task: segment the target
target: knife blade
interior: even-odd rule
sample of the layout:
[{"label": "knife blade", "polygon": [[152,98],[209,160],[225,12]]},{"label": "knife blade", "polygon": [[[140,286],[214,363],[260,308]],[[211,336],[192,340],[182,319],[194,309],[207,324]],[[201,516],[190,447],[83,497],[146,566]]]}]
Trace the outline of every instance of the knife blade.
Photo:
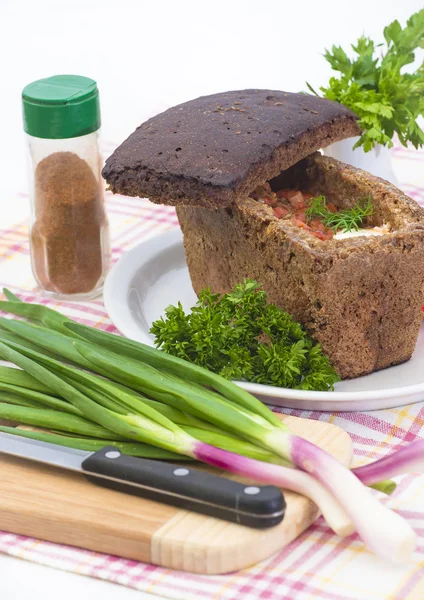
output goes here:
[{"label": "knife blade", "polygon": [[115,447],[109,446],[93,453],[26,438],[17,435],[0,432],[0,453],[37,462],[46,465],[62,468],[85,475],[91,482],[101,486],[135,495],[247,526],[260,529],[274,526],[281,522],[284,516],[286,504],[281,490],[274,486],[260,486],[243,484],[226,478],[203,472],[190,466],[185,466],[154,460],[133,457],[123,454]]}]

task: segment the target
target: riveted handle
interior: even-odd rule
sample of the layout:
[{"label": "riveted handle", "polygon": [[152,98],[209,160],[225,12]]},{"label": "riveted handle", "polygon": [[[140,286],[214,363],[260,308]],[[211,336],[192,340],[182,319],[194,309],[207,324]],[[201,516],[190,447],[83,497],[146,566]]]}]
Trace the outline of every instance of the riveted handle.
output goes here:
[{"label": "riveted handle", "polygon": [[122,454],[116,447],[106,447],[83,460],[82,467],[92,481],[99,485],[146,498],[255,528],[265,528],[275,526],[283,520],[285,509],[285,500],[280,489],[273,486],[246,485],[226,478],[203,472],[191,466],[179,465],[158,461],[132,457]]}]

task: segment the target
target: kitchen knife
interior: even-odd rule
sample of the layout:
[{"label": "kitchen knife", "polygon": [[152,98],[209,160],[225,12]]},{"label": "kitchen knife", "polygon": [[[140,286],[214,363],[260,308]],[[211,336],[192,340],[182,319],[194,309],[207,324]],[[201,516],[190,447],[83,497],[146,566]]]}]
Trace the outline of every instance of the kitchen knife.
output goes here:
[{"label": "kitchen knife", "polygon": [[0,453],[34,461],[47,465],[66,469],[83,474],[93,483],[109,488],[215,517],[258,529],[275,526],[283,520],[286,505],[283,494],[279,488],[272,486],[260,486],[243,484],[226,478],[203,472],[190,466],[183,466],[160,461],[132,457],[122,454],[117,448],[110,446],[94,453],[71,448],[0,432]]}]

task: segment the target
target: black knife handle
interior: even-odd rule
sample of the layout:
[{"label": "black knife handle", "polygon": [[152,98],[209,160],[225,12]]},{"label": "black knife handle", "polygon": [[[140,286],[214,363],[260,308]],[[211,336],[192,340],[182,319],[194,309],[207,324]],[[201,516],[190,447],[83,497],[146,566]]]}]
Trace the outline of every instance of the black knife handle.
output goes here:
[{"label": "black knife handle", "polygon": [[275,526],[283,520],[286,503],[281,490],[273,486],[260,486],[243,484],[223,477],[203,472],[190,466],[177,465],[155,460],[131,457],[123,454],[113,446],[104,448],[83,460],[82,467],[87,474],[96,475],[89,480],[99,485],[215,517],[255,528],[265,528]]}]

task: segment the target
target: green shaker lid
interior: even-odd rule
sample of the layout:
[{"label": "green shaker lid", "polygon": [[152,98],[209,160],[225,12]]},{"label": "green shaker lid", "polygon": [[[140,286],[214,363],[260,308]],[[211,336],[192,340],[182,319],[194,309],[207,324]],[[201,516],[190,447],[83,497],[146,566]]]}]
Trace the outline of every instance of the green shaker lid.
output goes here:
[{"label": "green shaker lid", "polygon": [[91,133],[99,129],[101,122],[100,116],[99,95],[96,82],[90,78],[74,75],[58,75],[35,81],[26,86],[22,93],[24,130],[29,134],[35,137],[50,139],[59,139],[77,137]]}]

